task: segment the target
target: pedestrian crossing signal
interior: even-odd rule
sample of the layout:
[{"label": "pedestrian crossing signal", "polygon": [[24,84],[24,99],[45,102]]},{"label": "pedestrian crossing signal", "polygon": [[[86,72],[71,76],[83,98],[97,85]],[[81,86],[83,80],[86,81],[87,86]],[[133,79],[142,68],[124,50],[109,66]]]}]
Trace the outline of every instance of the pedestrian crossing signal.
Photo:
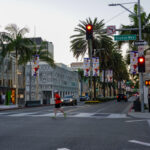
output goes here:
[{"label": "pedestrian crossing signal", "polygon": [[146,86],[150,86],[150,80],[145,80],[145,84]]}]

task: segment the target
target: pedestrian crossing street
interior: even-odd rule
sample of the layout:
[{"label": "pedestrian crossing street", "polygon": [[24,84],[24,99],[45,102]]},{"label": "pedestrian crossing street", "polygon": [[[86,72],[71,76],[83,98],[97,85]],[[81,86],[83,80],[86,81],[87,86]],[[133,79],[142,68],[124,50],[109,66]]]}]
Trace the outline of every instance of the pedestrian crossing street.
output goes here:
[{"label": "pedestrian crossing street", "polygon": [[[67,118],[92,118],[101,119],[105,118],[107,119],[111,118],[111,119],[115,118],[113,119],[117,118],[115,119],[119,118],[117,119],[122,118],[129,118],[126,114],[122,114],[108,113],[87,113],[83,112],[85,113],[81,112],[68,112],[67,114]],[[22,112],[18,113],[8,112],[4,112],[0,113],[0,118],[1,116],[16,117],[50,117],[54,116],[54,113],[52,112]],[[64,117],[62,113],[57,113],[57,117]]]}]

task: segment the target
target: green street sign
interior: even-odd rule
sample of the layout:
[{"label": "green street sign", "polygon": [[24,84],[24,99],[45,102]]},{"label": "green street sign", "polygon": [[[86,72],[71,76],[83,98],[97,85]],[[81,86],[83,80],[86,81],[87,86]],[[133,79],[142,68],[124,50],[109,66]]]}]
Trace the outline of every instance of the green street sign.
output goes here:
[{"label": "green street sign", "polygon": [[136,35],[115,35],[114,38],[115,41],[125,41],[132,40],[136,40]]}]

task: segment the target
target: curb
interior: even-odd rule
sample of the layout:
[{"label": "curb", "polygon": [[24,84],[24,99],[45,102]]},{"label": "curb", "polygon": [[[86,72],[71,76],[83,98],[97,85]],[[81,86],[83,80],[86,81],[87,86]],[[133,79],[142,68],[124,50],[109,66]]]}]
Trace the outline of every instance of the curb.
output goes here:
[{"label": "curb", "polygon": [[53,106],[55,104],[48,104],[50,105],[45,105],[35,106],[31,106],[25,107],[27,106],[21,107],[10,108],[2,109],[0,107],[0,111],[14,110],[23,109],[33,108],[40,107],[49,106]]}]

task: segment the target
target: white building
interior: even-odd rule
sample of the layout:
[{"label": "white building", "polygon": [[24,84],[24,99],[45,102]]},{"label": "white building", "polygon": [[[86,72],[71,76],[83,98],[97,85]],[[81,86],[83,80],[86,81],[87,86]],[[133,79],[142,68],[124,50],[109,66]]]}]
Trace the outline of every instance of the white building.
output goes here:
[{"label": "white building", "polygon": [[[73,71],[65,65],[61,63],[56,63],[56,67],[53,68],[46,63],[42,62],[40,62],[39,67],[40,65],[39,72],[38,82],[36,81],[36,77],[32,76],[29,75],[31,75],[31,67],[29,63],[26,67],[26,101],[40,101],[41,104],[52,104],[54,103],[53,94],[55,90],[58,90],[60,94],[61,97],[64,97],[66,95],[74,95],[78,96],[78,73]],[[54,57],[54,47],[52,42],[47,42],[47,44],[46,49],[50,52],[51,52],[53,59]],[[42,39],[40,38],[32,38],[32,40],[36,42],[38,48],[42,42]],[[30,77],[31,77],[31,81],[30,82]],[[38,89],[38,93],[37,90],[37,88]],[[31,100],[30,98],[31,95]]]}]

